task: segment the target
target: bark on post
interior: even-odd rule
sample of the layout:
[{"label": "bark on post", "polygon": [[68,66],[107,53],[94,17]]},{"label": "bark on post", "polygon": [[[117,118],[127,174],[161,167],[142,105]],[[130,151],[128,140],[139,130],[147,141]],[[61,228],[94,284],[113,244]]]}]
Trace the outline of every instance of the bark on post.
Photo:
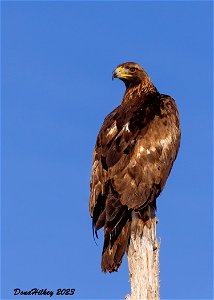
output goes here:
[{"label": "bark on post", "polygon": [[126,295],[126,300],[134,300],[138,299],[149,300],[160,300],[159,289],[159,250],[160,246],[156,238],[156,227],[157,219],[155,218],[151,220],[151,225],[149,229],[141,220],[137,219],[132,225],[130,243],[128,251],[128,261],[130,278],[131,290],[131,295]]}]

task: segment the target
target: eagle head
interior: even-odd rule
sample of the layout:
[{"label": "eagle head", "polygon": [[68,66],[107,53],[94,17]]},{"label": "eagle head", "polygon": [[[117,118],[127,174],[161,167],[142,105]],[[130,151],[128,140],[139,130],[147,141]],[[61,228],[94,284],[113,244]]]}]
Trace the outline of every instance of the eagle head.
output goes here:
[{"label": "eagle head", "polygon": [[121,64],[113,71],[112,76],[112,80],[115,78],[121,79],[125,84],[126,86],[133,85],[137,85],[141,83],[142,82],[150,80],[147,74],[144,70],[139,64],[132,62],[127,62],[122,64]]}]

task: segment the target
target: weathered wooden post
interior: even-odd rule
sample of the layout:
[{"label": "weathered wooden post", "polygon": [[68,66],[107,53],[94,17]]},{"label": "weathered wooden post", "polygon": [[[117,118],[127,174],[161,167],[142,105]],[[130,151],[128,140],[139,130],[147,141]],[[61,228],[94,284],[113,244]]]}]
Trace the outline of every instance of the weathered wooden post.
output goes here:
[{"label": "weathered wooden post", "polygon": [[147,300],[160,300],[159,289],[159,252],[160,246],[156,238],[156,227],[157,219],[153,218],[150,223],[150,226],[145,225],[142,220],[138,219],[132,224],[130,243],[128,251],[128,261],[130,278],[131,290],[131,295],[126,295],[126,300],[134,300],[138,299]]}]

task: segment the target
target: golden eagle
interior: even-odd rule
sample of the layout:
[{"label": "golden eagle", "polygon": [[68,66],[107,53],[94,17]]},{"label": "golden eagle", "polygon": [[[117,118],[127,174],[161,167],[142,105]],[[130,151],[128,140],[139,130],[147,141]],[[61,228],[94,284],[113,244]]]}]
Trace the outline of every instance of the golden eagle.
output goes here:
[{"label": "golden eagle", "polygon": [[160,94],[151,81],[144,69],[138,63],[128,62],[119,65],[112,74],[112,79],[119,78],[125,83],[126,90],[121,104],[106,117],[98,135],[94,151],[92,171],[90,186],[90,214],[93,220],[93,226],[96,236],[99,229],[104,227],[104,243],[102,257],[102,271],[107,272],[117,271],[129,244],[132,218],[140,218],[146,223],[155,216],[156,206],[156,199],[162,191],[171,170],[173,163],[176,158],[180,143],[180,132],[179,117],[175,101],[168,95]]}]

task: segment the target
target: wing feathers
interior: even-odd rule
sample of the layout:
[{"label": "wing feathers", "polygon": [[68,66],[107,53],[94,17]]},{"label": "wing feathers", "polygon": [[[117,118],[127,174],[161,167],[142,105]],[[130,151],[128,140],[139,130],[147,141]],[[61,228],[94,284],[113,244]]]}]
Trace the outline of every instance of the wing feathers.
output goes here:
[{"label": "wing feathers", "polygon": [[[95,160],[93,166],[91,184],[91,193],[92,211],[99,193],[104,194],[106,181],[110,180],[113,187],[119,194],[121,203],[131,208],[136,208],[147,202],[148,195],[151,193],[154,184],[161,184],[160,191],[162,190],[173,163],[176,157],[180,141],[180,132],[177,109],[174,100],[170,97],[162,94],[156,101],[154,107],[147,101],[143,104],[137,104],[132,107],[125,107],[121,105],[106,118],[99,134],[95,150]],[[108,132],[108,137],[105,136]]]}]

